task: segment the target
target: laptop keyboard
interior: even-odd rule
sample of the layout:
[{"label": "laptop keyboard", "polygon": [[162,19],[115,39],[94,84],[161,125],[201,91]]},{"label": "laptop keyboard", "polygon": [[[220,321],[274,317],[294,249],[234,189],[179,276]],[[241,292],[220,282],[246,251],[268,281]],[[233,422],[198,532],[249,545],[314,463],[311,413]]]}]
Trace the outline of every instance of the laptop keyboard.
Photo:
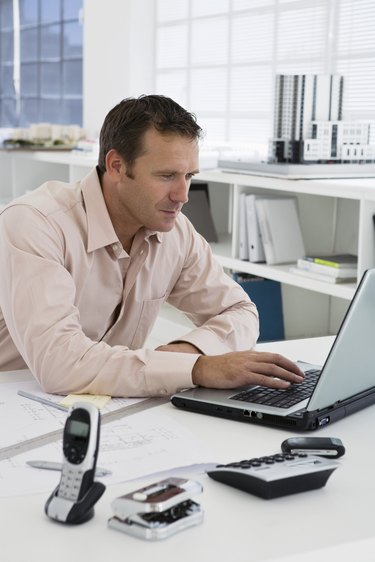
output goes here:
[{"label": "laptop keyboard", "polygon": [[282,408],[288,408],[305,399],[310,397],[315,387],[320,375],[321,371],[317,369],[312,369],[305,372],[305,379],[300,384],[292,384],[288,389],[280,390],[257,386],[256,388],[243,391],[231,397],[231,399],[247,402],[279,407]]}]

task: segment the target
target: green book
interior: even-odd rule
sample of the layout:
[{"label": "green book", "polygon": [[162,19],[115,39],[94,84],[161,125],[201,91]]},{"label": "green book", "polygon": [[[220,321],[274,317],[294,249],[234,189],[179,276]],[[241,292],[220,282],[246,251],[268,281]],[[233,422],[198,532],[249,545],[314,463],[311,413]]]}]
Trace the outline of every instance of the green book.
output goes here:
[{"label": "green book", "polygon": [[304,259],[311,262],[336,268],[351,268],[357,265],[357,256],[350,254],[335,254],[331,255],[311,256],[305,256]]}]

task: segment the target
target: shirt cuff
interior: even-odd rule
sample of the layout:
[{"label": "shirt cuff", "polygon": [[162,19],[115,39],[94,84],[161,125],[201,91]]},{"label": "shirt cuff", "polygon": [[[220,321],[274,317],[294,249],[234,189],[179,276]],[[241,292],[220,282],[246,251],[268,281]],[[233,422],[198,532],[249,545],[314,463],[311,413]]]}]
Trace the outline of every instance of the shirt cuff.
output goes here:
[{"label": "shirt cuff", "polygon": [[195,363],[200,356],[199,354],[169,352],[157,351],[149,351],[149,357],[147,358],[144,372],[147,391],[148,395],[170,395],[187,388],[191,388],[195,386],[192,381],[192,371]]}]

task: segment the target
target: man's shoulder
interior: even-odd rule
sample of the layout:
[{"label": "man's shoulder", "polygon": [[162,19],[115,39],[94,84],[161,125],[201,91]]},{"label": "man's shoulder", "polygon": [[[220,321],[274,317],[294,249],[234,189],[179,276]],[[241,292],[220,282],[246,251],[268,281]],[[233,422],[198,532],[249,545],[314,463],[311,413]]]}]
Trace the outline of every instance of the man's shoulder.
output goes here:
[{"label": "man's shoulder", "polygon": [[2,210],[12,209],[12,214],[21,215],[31,210],[36,211],[47,218],[56,215],[68,213],[76,207],[83,207],[82,186],[82,180],[72,183],[56,180],[51,180],[44,183],[35,189],[24,194],[8,203]]},{"label": "man's shoulder", "polygon": [[60,211],[65,212],[82,200],[81,191],[79,184],[70,184],[60,181],[53,180],[46,182],[36,189],[12,201],[8,206],[24,206],[31,207],[37,210],[41,213],[47,216]]}]

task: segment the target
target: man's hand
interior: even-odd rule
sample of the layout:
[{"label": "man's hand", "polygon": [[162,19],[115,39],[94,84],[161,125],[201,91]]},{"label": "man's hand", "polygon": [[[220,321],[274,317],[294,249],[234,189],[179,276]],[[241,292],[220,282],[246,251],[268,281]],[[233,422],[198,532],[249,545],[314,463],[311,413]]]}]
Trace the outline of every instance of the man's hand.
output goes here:
[{"label": "man's hand", "polygon": [[301,383],[305,374],[298,368],[296,364],[283,356],[275,353],[251,351],[243,352],[233,352],[215,356],[200,356],[193,367],[192,376],[194,384],[208,388],[220,388],[225,389],[238,387],[251,384],[264,386],[272,388],[284,389],[289,387],[291,383]]}]

